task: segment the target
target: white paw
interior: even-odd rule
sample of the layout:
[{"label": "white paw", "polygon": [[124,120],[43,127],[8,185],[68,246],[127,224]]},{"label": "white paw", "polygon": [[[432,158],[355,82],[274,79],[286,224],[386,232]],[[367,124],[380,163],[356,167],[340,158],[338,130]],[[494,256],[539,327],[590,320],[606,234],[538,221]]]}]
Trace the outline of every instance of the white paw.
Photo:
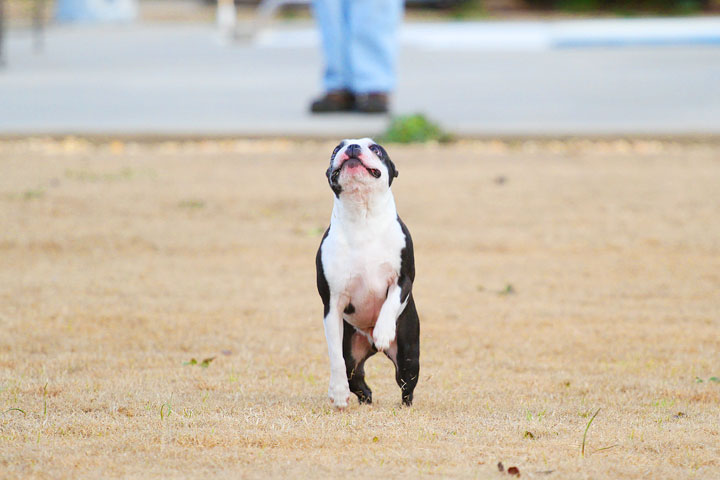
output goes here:
[{"label": "white paw", "polygon": [[335,408],[342,409],[347,407],[350,396],[350,392],[348,384],[346,379],[344,379],[344,382],[335,382],[331,381],[329,389],[328,394],[332,403]]},{"label": "white paw", "polygon": [[385,325],[379,322],[377,323],[373,331],[373,342],[376,348],[380,351],[386,351],[390,346],[396,335],[395,325]]}]

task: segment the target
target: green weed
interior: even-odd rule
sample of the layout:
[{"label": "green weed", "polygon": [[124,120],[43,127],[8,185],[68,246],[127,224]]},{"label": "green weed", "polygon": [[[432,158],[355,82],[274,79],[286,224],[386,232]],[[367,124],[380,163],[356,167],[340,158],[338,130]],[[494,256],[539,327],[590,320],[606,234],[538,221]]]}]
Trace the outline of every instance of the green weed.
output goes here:
[{"label": "green weed", "polygon": [[598,414],[600,410],[600,408],[597,409],[597,410],[590,419],[587,424],[583,435],[581,450],[581,455],[584,457],[586,441],[587,433],[593,421]]},{"label": "green weed", "polygon": [[513,285],[508,283],[503,290],[498,291],[499,296],[500,295],[510,295],[515,294],[517,293]]},{"label": "green weed", "polygon": [[183,362],[183,365],[189,366],[198,365],[202,368],[207,368],[210,364],[216,357],[211,357],[203,359],[200,363],[195,358],[191,358],[188,362]]},{"label": "green weed", "polygon": [[161,421],[170,416],[172,412],[172,393],[171,395],[167,402],[163,403],[160,407],[160,410],[159,410]]},{"label": "green weed", "polygon": [[26,412],[23,410],[19,408],[16,407],[12,407],[3,412],[3,415],[12,411],[17,411],[21,413],[25,416],[26,416]]},{"label": "green weed", "polygon": [[178,207],[188,209],[201,209],[206,206],[206,202],[201,199],[185,199],[178,202]]},{"label": "green weed", "polygon": [[386,132],[381,136],[380,141],[390,143],[424,143],[430,141],[448,142],[452,140],[451,135],[444,131],[440,126],[421,114],[412,114],[414,115],[398,116],[393,118]]},{"label": "green weed", "polygon": [[46,192],[42,189],[28,189],[22,193],[22,198],[27,201],[42,198]]}]

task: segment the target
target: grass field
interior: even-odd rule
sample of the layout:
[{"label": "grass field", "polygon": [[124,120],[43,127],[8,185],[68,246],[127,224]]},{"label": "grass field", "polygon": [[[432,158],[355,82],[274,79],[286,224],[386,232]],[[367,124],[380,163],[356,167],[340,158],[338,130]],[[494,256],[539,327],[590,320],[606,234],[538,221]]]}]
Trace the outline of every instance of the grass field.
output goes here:
[{"label": "grass field", "polygon": [[0,142],[0,478],[396,478],[400,475],[500,479],[497,463],[517,467],[523,478],[720,478],[720,147],[716,144],[680,144],[649,142],[463,142],[447,146],[387,147],[401,174],[393,186],[399,211],[415,238],[417,274],[414,290],[421,319],[421,375],[412,409],[402,408],[391,362],[376,355],[366,365],[375,404],[333,412],[326,397],[329,372],[319,298],[315,289],[314,255],[331,210],[332,195],[323,176],[333,144],[259,141],[95,145],[71,139],[62,141],[26,140]]}]

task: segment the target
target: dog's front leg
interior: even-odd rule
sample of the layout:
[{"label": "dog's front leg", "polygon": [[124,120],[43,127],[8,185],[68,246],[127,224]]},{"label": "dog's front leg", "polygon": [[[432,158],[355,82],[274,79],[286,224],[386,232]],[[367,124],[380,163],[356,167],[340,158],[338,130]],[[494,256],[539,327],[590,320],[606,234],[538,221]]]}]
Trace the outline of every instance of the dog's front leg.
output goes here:
[{"label": "dog's front leg", "polygon": [[330,381],[328,394],[335,408],[343,408],[347,407],[350,394],[349,386],[346,373],[346,367],[342,348],[343,328],[339,305],[339,298],[331,298],[328,312],[324,320],[324,326],[328,350],[330,365]]},{"label": "dog's front leg", "polygon": [[393,283],[389,288],[387,297],[379,313],[373,332],[373,339],[375,347],[380,351],[386,351],[396,336],[396,325],[397,319],[405,306],[407,299],[407,293],[403,292],[403,289],[399,283]]}]

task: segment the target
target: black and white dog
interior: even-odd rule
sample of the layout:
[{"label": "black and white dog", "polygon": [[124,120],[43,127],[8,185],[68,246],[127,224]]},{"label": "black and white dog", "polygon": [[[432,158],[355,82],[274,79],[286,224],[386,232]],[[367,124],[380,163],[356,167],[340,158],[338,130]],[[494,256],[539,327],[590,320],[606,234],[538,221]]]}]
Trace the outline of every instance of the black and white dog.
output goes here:
[{"label": "black and white dog", "polygon": [[326,175],[335,197],[330,225],[324,235],[316,257],[317,286],[324,305],[324,325],[331,369],[329,395],[334,407],[345,408],[351,392],[356,394],[360,403],[372,403],[372,393],[364,378],[364,362],[378,351],[382,351],[395,363],[396,380],[402,391],[402,403],[411,406],[419,372],[419,320],[412,294],[412,287],[415,275],[413,244],[408,230],[397,214],[394,198],[390,187],[398,172],[385,150],[370,138],[344,140],[334,149]]}]

